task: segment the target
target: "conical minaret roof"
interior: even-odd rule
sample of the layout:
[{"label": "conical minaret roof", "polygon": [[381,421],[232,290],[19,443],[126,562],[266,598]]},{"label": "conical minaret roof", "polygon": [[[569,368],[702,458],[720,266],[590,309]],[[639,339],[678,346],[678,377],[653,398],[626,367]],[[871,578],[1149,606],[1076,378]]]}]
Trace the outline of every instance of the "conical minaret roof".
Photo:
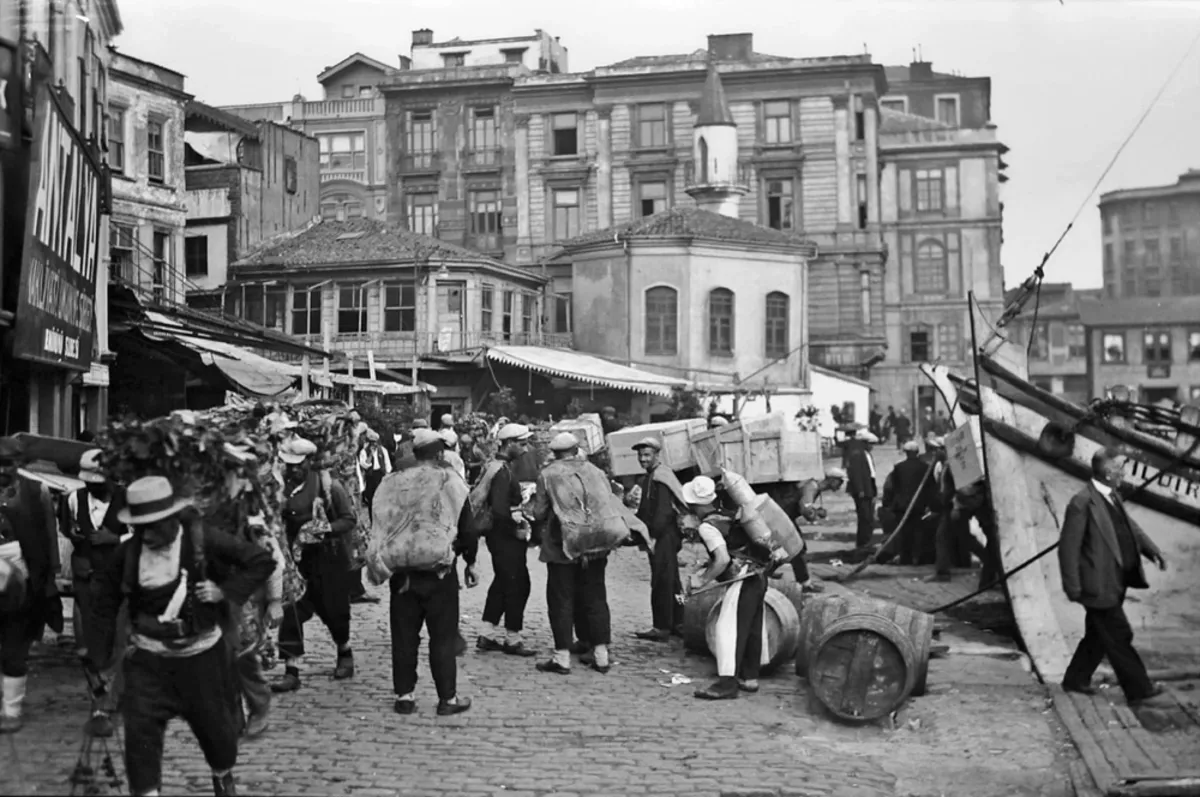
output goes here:
[{"label": "conical minaret roof", "polygon": [[700,103],[699,113],[695,123],[696,127],[718,125],[737,126],[729,109],[722,83],[715,62],[710,55],[708,63],[706,80]]}]

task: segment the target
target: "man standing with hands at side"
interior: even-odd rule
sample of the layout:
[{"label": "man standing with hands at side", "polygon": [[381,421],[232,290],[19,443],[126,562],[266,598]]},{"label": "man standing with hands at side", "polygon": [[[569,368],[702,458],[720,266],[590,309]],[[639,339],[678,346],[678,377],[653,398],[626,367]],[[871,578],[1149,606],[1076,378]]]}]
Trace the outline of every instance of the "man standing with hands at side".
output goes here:
[{"label": "man standing with hands at side", "polygon": [[1117,492],[1123,478],[1124,456],[1116,449],[1102,449],[1092,457],[1092,481],[1071,499],[1065,512],[1058,553],[1063,588],[1070,600],[1085,607],[1085,632],[1064,674],[1062,686],[1068,692],[1096,694],[1090,683],[1096,668],[1106,656],[1130,705],[1154,705],[1164,699],[1163,689],[1152,683],[1142,660],[1133,646],[1133,631],[1122,607],[1127,590],[1149,588],[1140,557],[1148,558],[1165,571],[1167,564],[1161,552],[1128,514]]},{"label": "man standing with hands at side", "polygon": [[683,623],[683,607],[675,598],[681,591],[678,557],[682,544],[682,534],[677,523],[680,509],[686,506],[682,486],[671,470],[660,461],[661,441],[654,437],[646,437],[632,447],[646,473],[638,483],[630,500],[637,500],[636,515],[647,527],[654,547],[650,555],[652,628],[636,634],[637,638],[650,641],[665,642]]}]

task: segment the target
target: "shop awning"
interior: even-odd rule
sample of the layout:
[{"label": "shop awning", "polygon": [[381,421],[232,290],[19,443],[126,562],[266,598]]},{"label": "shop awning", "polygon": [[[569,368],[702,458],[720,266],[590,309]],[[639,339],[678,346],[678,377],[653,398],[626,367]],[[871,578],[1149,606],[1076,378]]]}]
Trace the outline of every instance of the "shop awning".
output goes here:
[{"label": "shop awning", "polygon": [[663,396],[669,396],[673,388],[689,386],[688,380],[665,376],[611,362],[589,355],[569,350],[535,346],[494,346],[486,349],[486,356],[495,361],[560,378],[604,387]]},{"label": "shop awning", "polygon": [[423,387],[414,386],[393,382],[374,380],[355,376],[319,371],[310,374],[310,378],[314,384],[324,387],[330,387],[334,385],[347,385],[353,387],[355,391],[377,393],[385,395],[409,395],[427,392]]}]

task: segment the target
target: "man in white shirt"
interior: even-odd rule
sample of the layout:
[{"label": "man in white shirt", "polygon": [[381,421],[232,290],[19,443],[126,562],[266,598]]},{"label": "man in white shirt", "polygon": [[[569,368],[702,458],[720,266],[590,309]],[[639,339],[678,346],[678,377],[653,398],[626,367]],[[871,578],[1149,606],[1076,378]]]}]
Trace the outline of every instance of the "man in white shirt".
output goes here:
[{"label": "man in white shirt", "polygon": [[446,449],[443,455],[443,460],[466,482],[466,469],[464,461],[458,452],[459,441],[456,433],[452,427],[444,427],[439,433],[443,439]]},{"label": "man in white shirt", "polygon": [[[366,430],[362,433],[363,447],[358,456],[357,473],[363,502],[370,513],[374,495],[383,478],[392,472],[392,462],[387,450],[380,444],[380,435],[375,430],[367,428],[364,423],[359,423]],[[366,591],[362,576],[362,566],[354,571],[350,587],[350,600],[354,604],[377,603],[381,600]]]}]

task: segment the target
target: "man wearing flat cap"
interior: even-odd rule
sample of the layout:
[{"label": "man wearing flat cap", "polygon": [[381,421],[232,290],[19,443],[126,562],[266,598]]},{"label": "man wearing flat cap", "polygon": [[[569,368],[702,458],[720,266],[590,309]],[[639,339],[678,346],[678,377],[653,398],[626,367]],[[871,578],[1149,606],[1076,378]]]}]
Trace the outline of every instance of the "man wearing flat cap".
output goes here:
[{"label": "man wearing flat cap", "polygon": [[875,503],[878,493],[876,468],[870,446],[878,442],[878,438],[865,428],[857,431],[853,439],[846,442],[844,450],[843,466],[847,474],[847,491],[854,501],[857,521],[856,538],[856,548],[863,549],[870,545],[875,525]]},{"label": "man wearing flat cap", "polygon": [[885,485],[882,508],[886,510],[887,523],[884,527],[885,538],[895,532],[903,519],[904,523],[897,536],[878,556],[877,561],[886,562],[898,556],[900,565],[912,565],[917,563],[920,539],[920,526],[932,494],[932,463],[927,463],[920,457],[920,445],[914,440],[910,440],[901,445],[905,458],[895,466]]},{"label": "man wearing flat cap", "polygon": [[298,569],[308,585],[304,595],[285,610],[279,636],[279,649],[285,665],[285,673],[270,685],[274,692],[290,692],[301,688],[300,673],[305,649],[303,624],[316,615],[328,629],[337,648],[334,678],[340,680],[354,676],[354,660],[350,644],[351,598],[353,579],[362,579],[351,566],[349,537],[357,526],[357,517],[346,489],[326,472],[318,470],[312,461],[318,450],[313,442],[295,436],[279,447],[278,455],[283,467],[283,517],[288,544],[300,546]]},{"label": "man wearing flat cap", "polygon": [[47,487],[20,475],[17,468],[27,461],[20,445],[14,438],[0,437],[0,677],[0,733],[14,733],[21,728],[29,653],[32,643],[40,639],[44,630],[48,601],[54,595],[57,549],[57,534],[53,505]]},{"label": "man wearing flat cap", "polygon": [[686,506],[681,485],[672,471],[661,460],[661,441],[656,437],[647,437],[640,440],[632,447],[646,473],[637,486],[640,496],[636,509],[637,516],[647,527],[653,546],[650,556],[652,628],[635,634],[639,639],[664,642],[681,627],[683,620],[683,608],[675,598],[680,591],[678,555],[682,545],[682,535],[678,525],[679,514]]},{"label": "man wearing flat cap", "polygon": [[[124,507],[124,492],[119,486],[111,485],[101,469],[100,461],[101,449],[92,449],[81,455],[78,477],[86,486],[68,496],[62,526],[64,534],[73,544],[72,568],[76,639],[81,643],[86,637],[86,629],[93,624],[93,579],[106,570],[128,528],[117,516]],[[89,670],[107,681],[107,686],[94,701],[90,730],[93,735],[107,737],[113,733],[110,715],[117,705],[123,685],[119,666],[110,673],[100,673],[93,658],[85,657]],[[118,641],[119,653],[124,649],[124,638]],[[117,632],[123,637],[122,628]]]},{"label": "man wearing flat cap", "polygon": [[169,481],[160,475],[137,479],[126,491],[126,505],[117,518],[134,529],[133,537],[123,542],[96,584],[93,636],[89,647],[97,661],[107,664],[113,657],[118,611],[126,600],[132,627],[129,654],[124,658],[125,693],[122,708],[126,738],[125,764],[131,792],[136,795],[157,795],[162,786],[162,758],[167,722],[177,717],[187,720],[211,769],[215,795],[236,794],[232,770],[237,760],[239,731],[233,689],[232,654],[222,629],[231,622],[231,606],[239,606],[266,583],[276,566],[270,551],[204,525],[187,500],[176,496]]},{"label": "man wearing flat cap", "polygon": [[497,432],[498,449],[495,457],[500,463],[493,476],[488,491],[488,509],[492,525],[484,536],[492,560],[494,575],[486,597],[482,618],[483,626],[477,641],[479,651],[501,651],[510,655],[525,657],[536,655],[535,651],[525,646],[522,636],[524,613],[531,590],[527,559],[530,539],[521,509],[523,503],[520,484],[513,469],[514,463],[528,452],[532,435],[529,429],[522,424],[508,423]]}]

